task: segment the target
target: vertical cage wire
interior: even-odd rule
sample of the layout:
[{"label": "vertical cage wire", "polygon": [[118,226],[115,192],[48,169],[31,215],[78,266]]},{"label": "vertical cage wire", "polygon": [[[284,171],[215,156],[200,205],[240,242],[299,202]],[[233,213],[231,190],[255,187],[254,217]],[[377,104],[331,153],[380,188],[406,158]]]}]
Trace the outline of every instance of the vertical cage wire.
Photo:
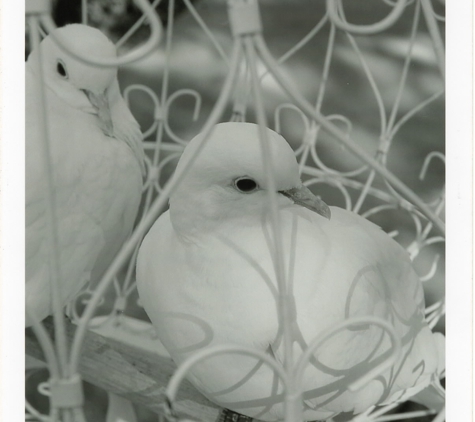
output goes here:
[{"label": "vertical cage wire", "polygon": [[[426,106],[442,97],[443,87],[398,118],[401,100],[406,88],[414,49],[420,30],[421,14],[426,24],[440,74],[444,78],[444,62],[443,43],[439,28],[442,18],[434,13],[430,0],[405,1],[386,1],[392,8],[388,15],[377,24],[359,25],[349,23],[341,0],[327,0],[325,13],[310,32],[298,43],[280,57],[274,59],[260,30],[243,34],[234,26],[232,47],[229,53],[190,1],[184,0],[186,7],[227,66],[227,75],[214,106],[201,130],[205,135],[197,153],[201,153],[215,124],[226,119],[225,110],[230,103],[237,112],[237,120],[244,120],[249,103],[254,105],[260,130],[263,157],[270,156],[264,127],[269,126],[265,110],[262,85],[266,76],[272,77],[287,94],[289,101],[275,108],[275,129],[280,133],[282,116],[291,112],[303,122],[304,134],[296,153],[306,185],[326,184],[336,189],[344,199],[345,207],[368,218],[394,209],[408,214],[414,223],[415,237],[407,248],[413,260],[432,245],[444,242],[444,226],[440,217],[445,203],[445,192],[443,186],[435,199],[427,203],[387,169],[389,151],[401,127]],[[167,165],[173,165],[188,141],[172,131],[169,119],[174,101],[181,97],[195,98],[193,119],[197,120],[201,113],[201,95],[196,90],[185,88],[170,94],[169,90],[174,31],[174,1],[170,0],[165,38],[165,58],[160,96],[147,86],[136,84],[125,89],[124,96],[129,104],[134,95],[145,95],[151,99],[153,123],[144,133],[146,152],[147,177],[144,187],[144,203],[139,222],[131,237],[124,245],[95,289],[86,288],[75,303],[68,305],[69,314],[78,326],[69,352],[61,324],[62,312],[59,306],[55,306],[56,338],[54,347],[41,325],[36,326],[35,331],[44,349],[52,378],[68,378],[77,373],[83,339],[87,330],[113,321],[124,330],[134,330],[134,325],[122,314],[128,307],[135,306],[130,299],[135,290],[134,269],[138,246],[147,231],[165,207],[169,197],[198,156],[194,155],[180,173],[175,173],[165,184],[162,176]],[[374,156],[352,139],[352,122],[343,115],[323,115],[321,110],[331,72],[331,63],[337,47],[335,37],[343,33],[359,61],[373,93],[380,115],[380,134]],[[412,25],[396,97],[389,112],[357,38],[358,35],[374,35],[386,31],[409,9],[413,10]],[[301,358],[297,364],[292,356],[289,302],[288,281],[283,267],[279,221],[275,199],[270,192],[269,207],[271,212],[277,277],[280,295],[279,308],[284,318],[284,341],[287,345],[285,371],[279,372],[285,384],[288,398],[286,420],[302,420],[295,400],[300,401],[298,379],[306,358]],[[281,66],[317,37],[322,28],[330,27],[322,75],[315,104],[311,104],[282,71]],[[143,16],[117,44],[122,45],[145,20],[151,24],[151,36],[143,45],[113,61],[79,56],[57,41],[62,48],[85,63],[101,67],[125,65],[152,54],[164,32],[154,8],[159,2],[151,4],[144,0],[135,1],[144,12]],[[357,170],[342,171],[325,164],[317,149],[323,132],[329,133],[362,163]],[[378,410],[371,409],[353,419],[379,421],[430,415],[431,411],[384,416],[395,406],[389,405]],[[173,398],[189,366],[211,354],[230,352],[226,347],[198,354],[177,371],[169,386],[169,397]],[[47,10],[29,16],[32,46],[39,44],[39,21],[49,33],[55,28]],[[426,319],[433,328],[445,313],[444,297],[426,308]],[[94,317],[110,286],[114,287],[114,306],[102,317]],[[230,21],[239,26],[238,17],[232,15],[234,8],[244,6],[259,7],[256,1],[228,0]],[[445,161],[441,152],[432,152],[424,161],[420,174],[421,181],[435,158]],[[50,181],[49,206],[51,213],[52,250],[57,250],[54,244],[54,190]],[[393,356],[382,363],[389,366],[398,352],[398,339],[390,326],[383,326],[393,340]],[[431,280],[439,265],[440,255],[435,255],[431,266],[423,280]],[[87,2],[83,0],[82,21],[87,24]],[[370,198],[379,200],[378,205],[364,209]],[[364,383],[378,374],[378,369],[359,381]],[[64,420],[84,417],[64,412]],[[385,182],[385,189],[374,182],[379,176]],[[45,124],[45,157],[47,161],[47,124]],[[143,336],[150,336],[153,330],[140,328]],[[245,83],[241,96],[234,86]],[[269,167],[267,171],[270,185],[274,184]],[[385,321],[373,320],[365,322],[383,325]],[[52,411],[49,421],[61,417]],[[264,166],[273,166],[267,160],[263,160]],[[259,354],[254,351],[240,350],[244,353]],[[355,200],[350,191],[359,192]],[[328,336],[341,329],[336,326]],[[443,418],[442,412],[434,420]],[[389,233],[397,237],[397,231]]]}]

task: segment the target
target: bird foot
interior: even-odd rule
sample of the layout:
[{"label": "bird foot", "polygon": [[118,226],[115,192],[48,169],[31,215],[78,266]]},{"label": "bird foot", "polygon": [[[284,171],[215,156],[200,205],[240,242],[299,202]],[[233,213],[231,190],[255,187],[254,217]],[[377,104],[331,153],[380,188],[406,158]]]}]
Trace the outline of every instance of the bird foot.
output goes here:
[{"label": "bird foot", "polygon": [[252,422],[253,418],[243,415],[228,409],[223,409],[220,413],[219,417],[217,421],[218,422]]}]

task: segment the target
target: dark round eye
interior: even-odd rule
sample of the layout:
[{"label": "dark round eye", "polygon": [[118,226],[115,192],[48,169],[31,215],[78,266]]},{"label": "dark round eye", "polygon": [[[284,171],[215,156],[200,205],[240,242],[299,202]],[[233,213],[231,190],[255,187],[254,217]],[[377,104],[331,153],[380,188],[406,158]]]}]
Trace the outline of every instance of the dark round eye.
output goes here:
[{"label": "dark round eye", "polygon": [[253,179],[246,177],[242,177],[235,180],[234,184],[237,189],[238,190],[243,193],[250,193],[258,189],[258,185]]},{"label": "dark round eye", "polygon": [[62,61],[58,60],[56,68],[58,74],[64,78],[67,78],[68,76],[65,65],[64,64]]}]

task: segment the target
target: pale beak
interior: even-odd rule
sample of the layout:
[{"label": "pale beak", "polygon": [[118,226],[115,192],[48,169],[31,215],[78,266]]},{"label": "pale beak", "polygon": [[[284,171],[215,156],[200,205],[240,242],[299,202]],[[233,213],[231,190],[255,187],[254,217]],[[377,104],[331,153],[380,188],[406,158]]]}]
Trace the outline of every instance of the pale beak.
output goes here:
[{"label": "pale beak", "polygon": [[100,122],[103,133],[107,136],[113,137],[114,133],[109,103],[106,92],[98,94],[88,90],[83,90],[89,100],[91,104],[97,112],[98,117]]},{"label": "pale beak", "polygon": [[313,194],[308,188],[303,185],[302,186],[293,188],[283,191],[278,192],[289,198],[296,204],[305,207],[330,220],[331,216],[331,211],[327,204],[318,197]]}]

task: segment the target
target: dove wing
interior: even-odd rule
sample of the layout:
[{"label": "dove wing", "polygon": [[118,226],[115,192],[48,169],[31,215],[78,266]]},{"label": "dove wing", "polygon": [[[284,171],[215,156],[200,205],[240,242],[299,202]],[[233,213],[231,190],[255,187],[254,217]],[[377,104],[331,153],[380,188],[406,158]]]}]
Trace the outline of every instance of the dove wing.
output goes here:
[{"label": "dove wing", "polygon": [[[403,394],[405,389],[420,385],[427,385],[437,366],[437,347],[432,333],[424,321],[424,299],[421,283],[413,268],[407,252],[375,225],[347,211],[332,207],[332,221],[328,222],[305,210],[300,211],[313,221],[314,230],[310,227],[298,231],[295,264],[300,270],[299,274],[317,274],[315,278],[301,277],[293,282],[296,299],[297,316],[294,328],[296,357],[323,330],[352,317],[376,316],[390,323],[402,341],[402,354],[392,369],[360,390],[354,393],[347,390],[348,384],[362,376],[390,354],[391,344],[389,337],[381,328],[373,325],[361,325],[335,334],[320,345],[308,363],[304,377],[306,405],[309,410],[354,411],[359,412],[372,405]],[[278,359],[283,360],[283,348],[279,342],[271,346]],[[307,256],[309,250],[315,253],[313,260]]]}]

